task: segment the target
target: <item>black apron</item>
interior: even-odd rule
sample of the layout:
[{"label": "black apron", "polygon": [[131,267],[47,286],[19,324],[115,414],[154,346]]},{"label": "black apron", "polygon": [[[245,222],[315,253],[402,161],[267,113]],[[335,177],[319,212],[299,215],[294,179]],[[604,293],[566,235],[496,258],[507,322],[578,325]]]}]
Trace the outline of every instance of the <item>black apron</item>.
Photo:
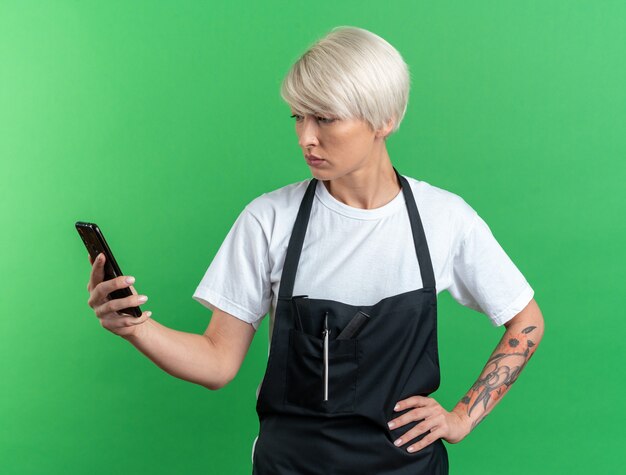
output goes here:
[{"label": "black apron", "polygon": [[[412,454],[405,449],[429,433],[424,433],[401,447],[395,446],[393,442],[421,421],[415,421],[390,431],[386,423],[402,413],[392,410],[398,401],[416,395],[427,396],[439,387],[440,379],[437,340],[437,296],[433,269],[421,221],[409,183],[394,169],[401,185],[409,215],[416,254],[407,249],[406,259],[418,259],[423,288],[388,297],[371,306],[356,306],[336,301],[293,296],[294,282],[318,180],[311,179],[301,203],[289,243],[282,274],[268,361],[256,405],[260,428],[253,455],[253,475],[375,475],[425,475],[448,474],[448,457],[441,438]],[[371,317],[354,338],[336,339],[359,310]],[[326,320],[329,332],[324,334]]]}]

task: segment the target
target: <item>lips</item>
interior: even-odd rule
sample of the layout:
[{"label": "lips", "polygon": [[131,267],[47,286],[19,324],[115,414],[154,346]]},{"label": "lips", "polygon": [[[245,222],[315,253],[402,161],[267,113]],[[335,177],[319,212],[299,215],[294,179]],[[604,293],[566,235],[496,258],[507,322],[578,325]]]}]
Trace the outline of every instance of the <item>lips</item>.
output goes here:
[{"label": "lips", "polygon": [[308,165],[316,167],[321,166],[325,163],[325,160],[318,157],[314,155],[305,155],[305,158]]}]

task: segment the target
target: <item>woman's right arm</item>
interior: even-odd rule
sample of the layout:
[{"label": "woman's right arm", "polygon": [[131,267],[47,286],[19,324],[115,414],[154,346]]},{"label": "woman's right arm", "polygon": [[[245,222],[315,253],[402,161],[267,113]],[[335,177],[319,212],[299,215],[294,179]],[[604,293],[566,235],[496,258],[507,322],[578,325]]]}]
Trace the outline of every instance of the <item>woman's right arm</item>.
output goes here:
[{"label": "woman's right arm", "polygon": [[[103,282],[104,270],[104,255],[101,255],[101,261],[92,262],[92,270],[88,288],[90,295],[88,303],[94,310],[102,326],[113,333],[126,339],[158,366],[172,376],[201,385],[213,390],[223,387],[235,377],[251,344],[255,331],[252,325],[218,309],[214,311],[208,327],[203,335],[173,330],[149,318],[151,312],[145,312],[138,318],[117,312],[122,309],[140,305],[139,296],[132,285],[126,282],[126,276],[122,276]],[[125,287],[129,287],[134,295],[121,299],[108,299],[107,295],[113,291]]]}]

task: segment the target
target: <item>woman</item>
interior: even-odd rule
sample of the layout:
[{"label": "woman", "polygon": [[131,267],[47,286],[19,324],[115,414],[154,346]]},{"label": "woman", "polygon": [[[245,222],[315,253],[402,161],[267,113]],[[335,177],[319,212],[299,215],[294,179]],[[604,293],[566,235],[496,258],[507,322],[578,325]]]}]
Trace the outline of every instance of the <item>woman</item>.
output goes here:
[{"label": "woman", "polygon": [[[529,284],[499,245],[486,224],[468,204],[457,195],[400,173],[391,164],[385,140],[399,128],[407,107],[410,81],[407,66],[398,52],[382,38],[361,28],[335,28],[298,59],[283,82],[281,94],[290,107],[300,146],[313,177],[263,194],[248,204],[237,219],[192,297],[214,311],[204,336],[167,329],[144,314],[136,320],[117,311],[144,302],[124,276],[102,283],[102,261],[93,262],[89,303],[105,328],[127,339],[167,373],[212,389],[221,388],[235,377],[263,316],[270,313],[270,348],[266,372],[256,394],[260,431],[252,449],[253,474],[448,474],[448,459],[443,441],[458,443],[485,417],[513,383],[543,337],[543,319]],[[475,383],[450,412],[428,395],[439,387],[437,336],[437,293],[447,289],[458,302],[486,314],[495,326],[505,325],[506,332]],[[120,300],[107,300],[108,292],[129,285],[134,295]]]}]

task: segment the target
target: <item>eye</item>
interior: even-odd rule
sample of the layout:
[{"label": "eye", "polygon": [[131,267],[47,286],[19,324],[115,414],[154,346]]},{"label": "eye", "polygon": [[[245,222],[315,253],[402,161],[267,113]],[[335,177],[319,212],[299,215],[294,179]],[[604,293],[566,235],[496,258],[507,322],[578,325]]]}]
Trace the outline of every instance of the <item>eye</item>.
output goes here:
[{"label": "eye", "polygon": [[[327,124],[333,123],[333,122],[337,120],[338,119],[330,118],[325,118],[320,116],[316,116],[316,120],[322,123]],[[300,122],[303,118],[303,116],[297,114],[293,114],[289,117],[297,119],[296,120],[296,122]]]},{"label": "eye", "polygon": [[327,124],[331,123],[336,119],[329,118],[317,117],[318,120],[322,122]]}]

